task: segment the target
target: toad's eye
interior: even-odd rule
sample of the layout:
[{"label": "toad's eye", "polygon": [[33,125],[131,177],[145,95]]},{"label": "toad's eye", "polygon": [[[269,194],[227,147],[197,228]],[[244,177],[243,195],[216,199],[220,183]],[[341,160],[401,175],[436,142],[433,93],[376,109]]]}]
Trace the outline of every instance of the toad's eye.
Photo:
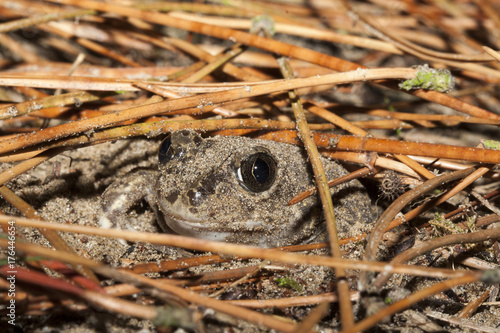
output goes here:
[{"label": "toad's eye", "polygon": [[162,142],[159,149],[158,158],[160,164],[165,164],[172,160],[182,160],[188,157],[196,155],[197,149],[203,140],[200,135],[195,132],[187,130],[182,130],[174,132],[165,138]]},{"label": "toad's eye", "polygon": [[164,164],[168,162],[168,161],[172,159],[172,152],[170,151],[171,143],[171,135],[168,135],[161,143],[158,154],[158,159],[160,164]]},{"label": "toad's eye", "polygon": [[246,159],[242,160],[237,172],[238,180],[243,187],[253,192],[261,192],[270,188],[273,184],[276,178],[276,162],[272,156],[264,152],[258,152],[247,157]]}]

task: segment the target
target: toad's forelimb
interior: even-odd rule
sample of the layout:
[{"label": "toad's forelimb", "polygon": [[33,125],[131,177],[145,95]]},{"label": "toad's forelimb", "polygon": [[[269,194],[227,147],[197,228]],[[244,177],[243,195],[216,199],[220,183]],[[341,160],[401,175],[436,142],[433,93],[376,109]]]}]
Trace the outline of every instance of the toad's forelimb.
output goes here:
[{"label": "toad's forelimb", "polygon": [[158,218],[158,208],[154,191],[154,184],[156,180],[157,171],[153,170],[141,169],[132,172],[111,184],[105,191],[102,196],[101,204],[102,214],[98,221],[99,225],[104,228],[117,228],[123,230],[142,231],[144,228],[137,219],[130,216],[129,212],[133,206],[145,200],[148,204],[155,212],[156,217]]}]

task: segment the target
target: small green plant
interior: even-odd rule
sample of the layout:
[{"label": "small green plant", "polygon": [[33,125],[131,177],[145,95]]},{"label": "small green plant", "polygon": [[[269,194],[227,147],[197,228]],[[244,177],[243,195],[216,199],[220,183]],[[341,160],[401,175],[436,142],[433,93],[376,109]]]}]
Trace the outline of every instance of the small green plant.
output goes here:
[{"label": "small green plant", "polygon": [[467,216],[467,226],[471,233],[477,231],[476,226],[476,218],[471,216]]},{"label": "small green plant", "polygon": [[429,222],[429,223],[434,229],[436,233],[441,233],[443,232],[449,234],[454,234],[465,233],[466,231],[459,226],[454,223],[450,220],[445,218],[442,214],[436,213],[434,219],[430,221]]},{"label": "small green plant", "polygon": [[454,79],[449,70],[445,69],[437,69],[431,68],[426,64],[421,66],[417,66],[418,71],[415,78],[403,81],[399,85],[400,88],[406,90],[419,89],[423,89],[432,90],[440,92],[446,92],[453,89],[455,83]]},{"label": "small green plant", "polygon": [[277,278],[273,281],[277,282],[280,287],[283,287],[292,289],[296,291],[301,292],[303,289],[302,285],[300,283],[293,279],[289,277],[284,277],[280,278]]},{"label": "small green plant", "polygon": [[490,140],[482,140],[481,142],[485,148],[496,150],[500,150],[500,141]]},{"label": "small green plant", "polygon": [[[476,220],[475,217],[467,217],[466,222],[467,228],[463,228],[449,220],[444,218],[442,214],[436,213],[434,219],[428,222],[434,229],[436,235],[443,234],[457,234],[473,232],[477,231],[475,224]],[[476,244],[464,244],[463,246],[467,249],[471,249],[476,248]]]},{"label": "small green plant", "polygon": [[268,15],[264,14],[265,15],[260,15],[252,18],[252,25],[250,31],[250,33],[255,34],[259,33],[262,30],[267,37],[273,37],[276,32],[274,19]]}]

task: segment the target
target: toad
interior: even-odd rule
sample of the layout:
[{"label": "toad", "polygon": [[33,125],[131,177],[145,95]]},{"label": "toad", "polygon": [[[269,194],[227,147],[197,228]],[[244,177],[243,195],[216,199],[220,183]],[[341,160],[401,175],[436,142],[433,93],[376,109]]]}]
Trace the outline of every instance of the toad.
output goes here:
[{"label": "toad", "polygon": [[[104,193],[101,201],[103,214],[99,221],[100,225],[107,228],[114,227],[132,230],[142,230],[128,214],[133,205],[145,199],[156,213],[156,219],[161,231],[210,240],[223,241],[267,247],[276,247],[310,242],[314,240],[324,240],[326,227],[318,197],[310,197],[297,204],[288,206],[287,202],[295,195],[314,185],[314,177],[303,148],[288,144],[243,137],[215,137],[203,138],[196,132],[184,130],[171,133],[161,144],[158,156],[158,170],[138,170],[110,185]],[[351,229],[357,232],[372,220],[373,215],[370,201],[363,186],[356,180],[335,187],[332,192],[337,223],[340,237],[352,236]],[[341,165],[332,160],[321,158],[328,179],[338,178],[348,173]]]}]

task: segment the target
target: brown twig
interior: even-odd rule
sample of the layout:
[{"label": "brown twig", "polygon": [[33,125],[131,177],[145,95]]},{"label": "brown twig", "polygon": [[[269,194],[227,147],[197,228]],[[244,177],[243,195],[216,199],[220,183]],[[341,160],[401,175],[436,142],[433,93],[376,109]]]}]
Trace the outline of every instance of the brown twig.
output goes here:
[{"label": "brown twig", "polygon": [[[115,229],[103,229],[95,227],[57,224],[49,224],[32,219],[18,218],[4,215],[0,215],[0,224],[5,225],[14,220],[17,224],[37,228],[43,228],[67,232],[77,233],[122,239],[134,242],[148,242],[153,244],[166,245],[206,252],[213,252],[246,258],[252,257],[293,264],[303,264],[333,267],[340,267],[346,269],[356,269],[380,272],[389,271],[394,273],[441,278],[449,278],[462,276],[464,272],[445,269],[429,268],[407,265],[397,265],[389,266],[385,263],[366,261],[356,261],[320,256],[310,256],[284,252],[276,250],[259,248],[242,245],[210,241],[177,235],[127,231]],[[70,255],[61,256],[55,251],[44,251],[42,255],[71,263],[76,259],[78,264],[83,263],[77,255],[75,259]],[[31,247],[24,245],[32,251]]]},{"label": "brown twig", "polygon": [[[322,163],[320,159],[318,149],[314,142],[310,129],[306,120],[302,104],[295,90],[290,90],[289,96],[292,103],[292,107],[297,124],[298,134],[303,142],[311,163],[326,221],[331,251],[334,258],[342,258],[339,244],[337,228],[337,224],[333,207],[333,202],[328,183]],[[349,296],[349,287],[346,280],[346,273],[344,269],[340,268],[336,268],[335,273],[337,281],[337,290],[339,297],[339,303],[343,327],[348,328],[354,324],[354,319],[352,313],[352,305]],[[278,61],[282,75],[287,79],[293,78],[291,66],[285,58],[279,58]]]}]

